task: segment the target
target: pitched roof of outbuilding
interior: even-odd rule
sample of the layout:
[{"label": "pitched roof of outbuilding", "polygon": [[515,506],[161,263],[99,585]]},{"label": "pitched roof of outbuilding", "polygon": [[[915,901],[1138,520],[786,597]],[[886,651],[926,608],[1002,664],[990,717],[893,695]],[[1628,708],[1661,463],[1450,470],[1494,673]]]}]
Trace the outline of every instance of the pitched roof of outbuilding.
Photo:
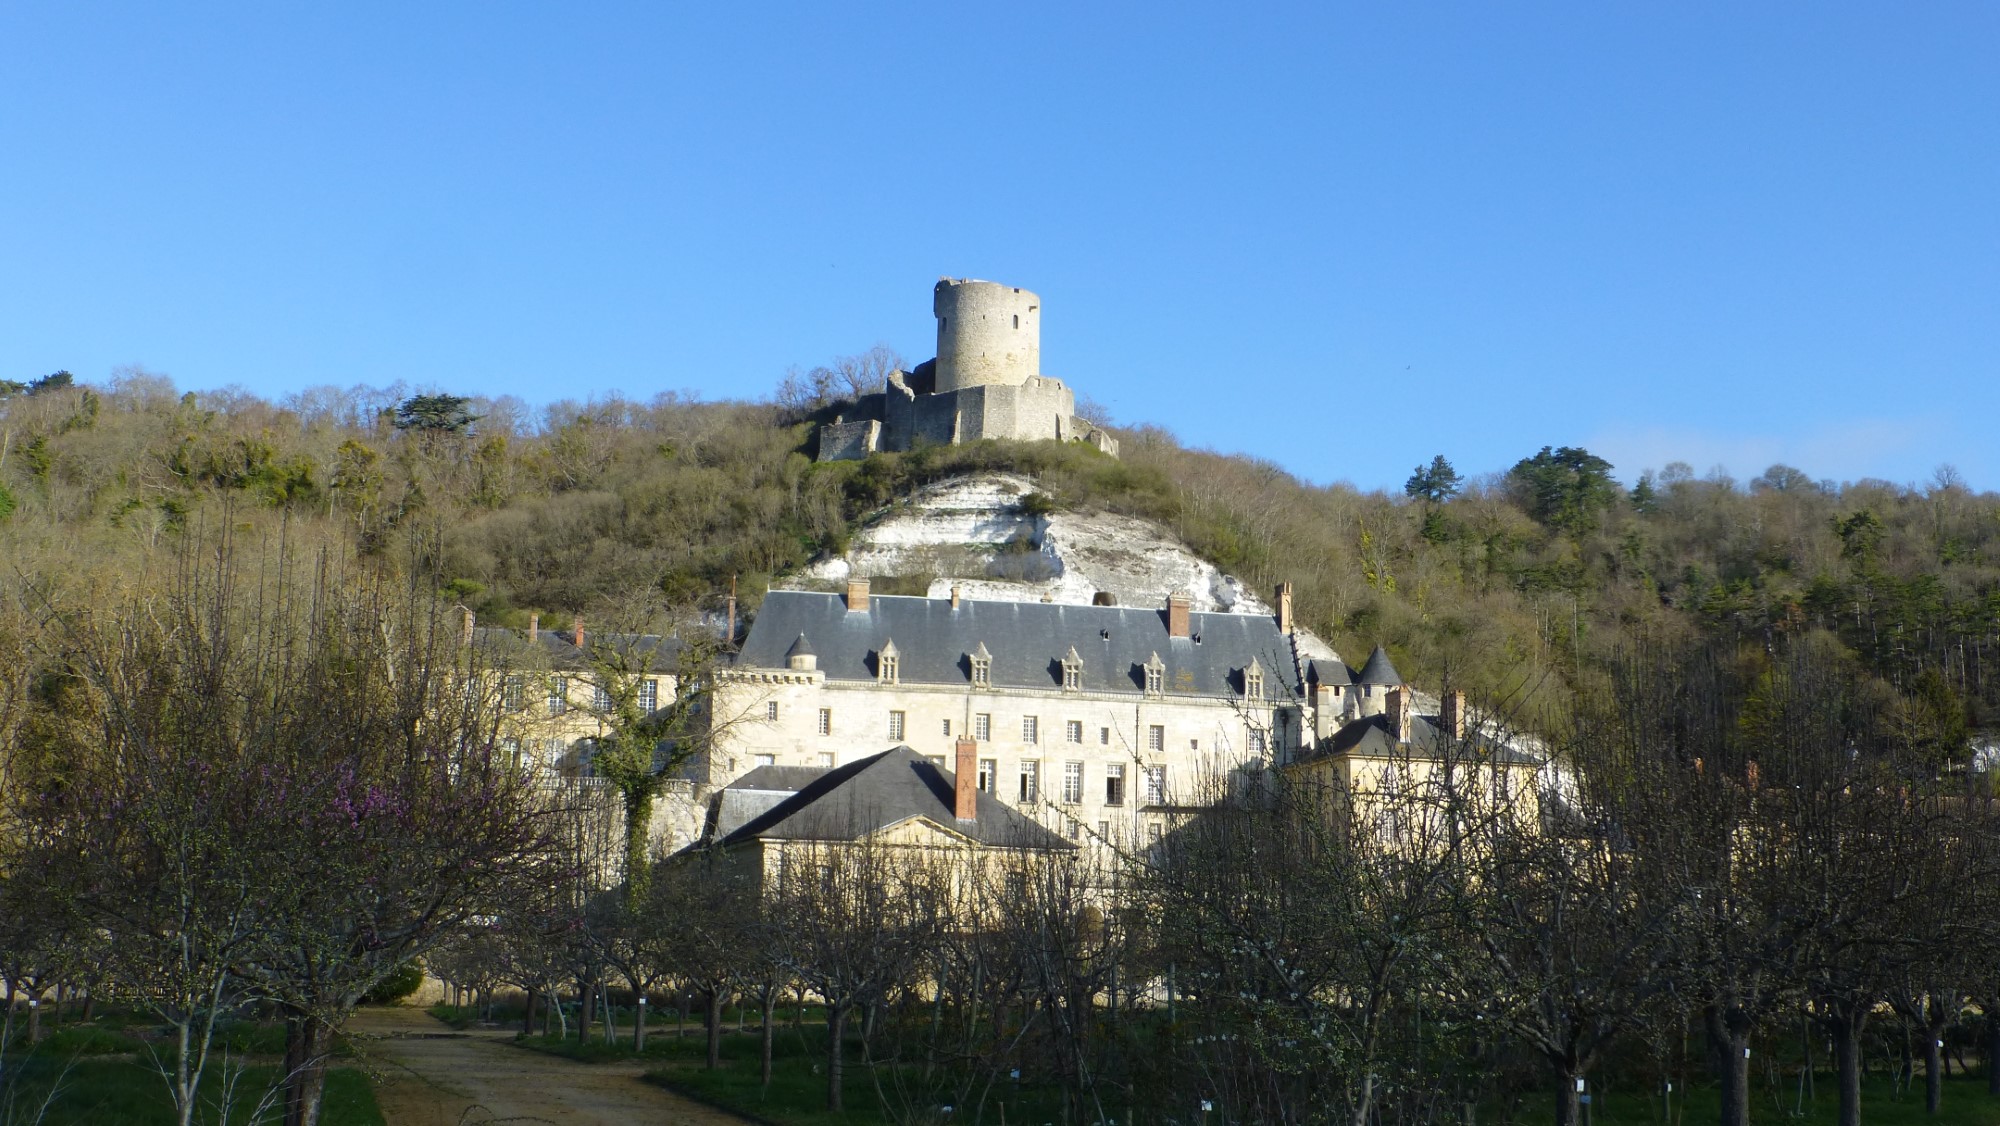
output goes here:
[{"label": "pitched roof of outbuilding", "polygon": [[1301,692],[1289,640],[1268,615],[1190,613],[1190,637],[1170,638],[1165,609],[963,600],[955,609],[948,600],[898,596],[871,596],[866,610],[849,611],[840,595],[774,590],[767,595],[738,656],[739,666],[781,668],[786,664],[784,646],[805,635],[819,656],[818,667],[831,680],[875,680],[871,658],[893,637],[900,654],[901,683],[968,684],[971,657],[983,649],[991,655],[990,684],[998,688],[1052,689],[1063,686],[1062,661],[1073,646],[1081,666],[1081,686],[1085,691],[1143,692],[1145,663],[1157,652],[1166,668],[1162,686],[1168,694],[1228,696],[1242,693],[1241,671],[1255,658],[1266,671],[1268,689]]},{"label": "pitched roof of outbuilding", "polygon": [[[1411,741],[1400,747],[1394,738],[1391,716],[1381,714],[1353,720],[1341,727],[1313,758],[1341,755],[1382,758],[1401,757],[1436,758],[1446,749],[1448,742],[1435,716],[1411,715]],[[1541,760],[1471,730],[1468,724],[1466,750],[1503,763],[1537,766]]]},{"label": "pitched roof of outbuilding", "polygon": [[975,820],[959,821],[955,815],[955,778],[905,745],[898,747],[838,768],[768,767],[753,771],[722,790],[720,801],[736,790],[767,790],[797,783],[796,792],[730,831],[718,825],[723,847],[758,840],[851,842],[918,817],[989,847],[1032,849],[1072,849],[1076,846],[986,792],[976,793]]},{"label": "pitched roof of outbuilding", "polygon": [[474,644],[510,649],[516,653],[537,653],[550,669],[582,669],[590,666],[590,651],[600,646],[648,656],[651,671],[665,673],[677,672],[684,643],[680,638],[648,634],[586,633],[584,647],[575,646],[572,631],[541,629],[532,638],[524,631],[491,627],[479,627],[474,630]]},{"label": "pitched roof of outbuilding", "polygon": [[1335,686],[1345,686],[1353,683],[1353,673],[1340,660],[1314,659],[1308,663],[1309,675],[1314,685]]}]

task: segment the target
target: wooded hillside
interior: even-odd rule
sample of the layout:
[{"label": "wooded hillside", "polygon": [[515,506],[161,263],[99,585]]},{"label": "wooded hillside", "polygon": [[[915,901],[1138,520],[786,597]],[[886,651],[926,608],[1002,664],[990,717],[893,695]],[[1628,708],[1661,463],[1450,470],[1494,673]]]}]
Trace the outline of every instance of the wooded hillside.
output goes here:
[{"label": "wooded hillside", "polygon": [[0,386],[0,548],[12,581],[89,590],[140,570],[190,522],[226,522],[258,534],[349,538],[386,568],[418,568],[490,623],[524,625],[531,609],[549,624],[605,613],[648,590],[675,605],[715,608],[735,576],[749,612],[773,578],[843,544],[856,523],[921,483],[976,469],[1025,473],[1042,491],[1033,503],[1110,510],[1154,519],[1219,566],[1261,589],[1292,580],[1301,620],[1350,655],[1385,642],[1405,675],[1428,687],[1448,681],[1496,704],[1563,710],[1603,653],[1637,639],[1722,638],[1769,650],[1782,636],[1820,629],[1837,636],[1890,696],[1957,730],[1992,721],[2000,692],[1991,664],[2000,627],[2000,495],[1973,492],[1946,469],[1924,486],[1816,481],[1802,470],[1778,465],[1745,482],[1669,464],[1625,490],[1599,458],[1524,435],[1519,465],[1461,482],[1445,450],[1398,495],[1301,482],[1272,460],[1193,449],[1157,427],[1120,428],[1121,461],[1077,445],[984,443],[829,464],[811,462],[813,421],[839,408],[827,390],[760,402],[703,402],[687,395],[549,405],[382,389],[313,389],[273,403],[239,391],[180,393],[162,378],[131,371],[103,386],[82,386],[64,374]]}]

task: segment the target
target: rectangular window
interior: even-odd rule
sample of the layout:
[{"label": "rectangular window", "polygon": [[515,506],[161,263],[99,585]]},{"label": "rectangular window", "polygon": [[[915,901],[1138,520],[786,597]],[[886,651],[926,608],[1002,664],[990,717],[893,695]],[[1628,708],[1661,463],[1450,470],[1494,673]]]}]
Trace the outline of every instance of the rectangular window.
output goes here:
[{"label": "rectangular window", "polygon": [[1166,766],[1147,766],[1145,770],[1146,800],[1150,805],[1160,805],[1165,803],[1166,781]]},{"label": "rectangular window", "polygon": [[978,764],[977,787],[980,791],[994,794],[997,776],[997,760],[991,759],[981,759]]},{"label": "rectangular window", "polygon": [[831,768],[835,766],[835,754],[832,752],[821,752],[818,756],[819,765],[823,768]]},{"label": "rectangular window", "polygon": [[658,709],[658,703],[659,683],[657,678],[646,678],[640,683],[639,698],[639,705],[642,712],[650,714]]},{"label": "rectangular window", "polygon": [[1106,765],[1105,803],[1111,806],[1122,806],[1124,799],[1125,767],[1121,762]]},{"label": "rectangular window", "polygon": [[1160,844],[1162,834],[1160,826],[1156,824],[1148,826],[1148,841],[1149,845],[1156,847]]},{"label": "rectangular window", "polygon": [[519,767],[521,763],[522,744],[518,738],[502,738],[499,742],[499,748],[508,764],[514,767]]},{"label": "rectangular window", "polygon": [[1097,826],[1099,840],[1107,842],[1110,840],[1110,821],[1099,821]]},{"label": "rectangular window", "polygon": [[974,716],[974,737],[978,742],[991,741],[991,715],[986,713],[979,713]]},{"label": "rectangular window", "polygon": [[1038,716],[1024,716],[1022,722],[1022,739],[1024,743],[1032,745],[1038,743]]},{"label": "rectangular window", "polygon": [[1067,804],[1080,803],[1082,799],[1084,763],[1072,761],[1065,763],[1062,791],[1062,800]]},{"label": "rectangular window", "polygon": [[942,755],[929,755],[925,756],[931,764],[941,770],[945,769],[946,763],[946,757]]},{"label": "rectangular window", "polygon": [[1254,754],[1262,755],[1266,752],[1267,746],[1266,734],[1263,730],[1253,729],[1248,733],[1249,747],[1250,751]]},{"label": "rectangular window", "polygon": [[775,766],[775,754],[765,754],[756,754],[755,761],[757,766]]},{"label": "rectangular window", "polygon": [[949,738],[952,734],[952,722],[950,718],[945,718],[942,722],[942,735]]},{"label": "rectangular window", "polygon": [[905,737],[906,713],[902,711],[891,711],[889,715],[888,730],[888,738],[892,740],[901,740]]},{"label": "rectangular window", "polygon": [[1108,746],[1111,742],[1111,729],[1108,727],[1100,727],[1100,744]]},{"label": "rectangular window", "polygon": [[503,681],[502,694],[502,701],[504,709],[510,712],[520,711],[524,707],[525,679],[518,675],[507,675]]},{"label": "rectangular window", "polygon": [[768,701],[766,707],[766,720],[772,722],[776,722],[779,718],[779,704],[775,701]]},{"label": "rectangular window", "polygon": [[1083,726],[1080,721],[1068,721],[1066,725],[1066,741],[1074,744],[1081,744],[1083,740]]},{"label": "rectangular window", "polygon": [[552,716],[565,714],[568,707],[568,677],[553,677],[550,683],[550,688],[546,703],[548,714]]},{"label": "rectangular window", "polygon": [[831,735],[831,708],[820,708],[818,712],[817,727],[818,734],[825,736]]},{"label": "rectangular window", "polygon": [[1079,840],[1081,836],[1081,822],[1072,817],[1066,817],[1066,835],[1072,840]]},{"label": "rectangular window", "polygon": [[1023,803],[1033,803],[1039,799],[1039,763],[1032,760],[1025,760],[1020,763],[1019,772],[1019,800]]},{"label": "rectangular window", "polygon": [[606,687],[600,684],[593,686],[593,709],[600,713],[609,713],[613,707],[612,695]]},{"label": "rectangular window", "polygon": [[1157,752],[1164,750],[1164,727],[1160,725],[1153,725],[1148,728],[1148,749]]}]

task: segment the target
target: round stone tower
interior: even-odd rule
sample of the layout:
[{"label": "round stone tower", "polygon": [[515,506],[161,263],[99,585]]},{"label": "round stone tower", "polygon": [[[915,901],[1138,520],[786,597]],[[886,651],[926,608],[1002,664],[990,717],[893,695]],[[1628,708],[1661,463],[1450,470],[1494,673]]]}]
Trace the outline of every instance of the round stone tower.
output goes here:
[{"label": "round stone tower", "polygon": [[984,385],[1022,385],[1039,374],[1039,297],[1030,291],[987,281],[945,278],[934,289],[934,314],[938,320],[935,391],[946,392]]}]

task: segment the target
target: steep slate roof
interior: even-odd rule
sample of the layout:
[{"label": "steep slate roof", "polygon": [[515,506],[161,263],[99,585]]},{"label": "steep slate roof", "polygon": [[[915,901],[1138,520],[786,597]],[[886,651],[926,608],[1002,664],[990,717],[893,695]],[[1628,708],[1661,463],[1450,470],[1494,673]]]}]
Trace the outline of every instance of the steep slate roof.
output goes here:
[{"label": "steep slate roof", "polygon": [[[1406,750],[1398,747],[1392,733],[1392,720],[1387,714],[1359,718],[1344,725],[1331,739],[1324,742],[1314,759],[1337,755],[1384,758],[1406,755],[1418,758],[1431,758],[1439,755],[1447,741],[1438,723],[1438,717],[1412,715],[1411,720],[1411,741]],[[1471,731],[1468,723],[1468,747],[1492,759],[1503,763],[1538,765],[1540,760]]]},{"label": "steep slate roof", "polygon": [[954,777],[906,746],[898,747],[838,768],[760,768],[722,790],[718,813],[732,790],[766,788],[780,782],[805,781],[798,791],[732,830],[716,825],[723,847],[761,839],[850,842],[915,818],[922,818],[991,848],[1070,849],[1077,847],[988,793],[976,793],[976,818],[969,823],[956,820]]},{"label": "steep slate roof", "polygon": [[1384,647],[1377,644],[1355,681],[1363,685],[1402,685],[1404,681],[1394,668]]},{"label": "steep slate roof", "polygon": [[1329,686],[1345,686],[1353,683],[1353,674],[1343,662],[1337,660],[1315,659],[1309,662],[1309,675],[1314,685]]},{"label": "steep slate roof", "polygon": [[1157,652],[1166,669],[1163,682],[1167,695],[1233,696],[1242,693],[1241,671],[1254,657],[1265,669],[1267,689],[1301,693],[1290,643],[1270,616],[1215,613],[1190,613],[1190,638],[1170,638],[1164,609],[964,600],[955,610],[947,600],[899,596],[872,596],[865,611],[849,612],[841,595],[773,590],[766,597],[738,656],[738,666],[784,668],[786,647],[803,635],[817,652],[819,669],[831,680],[875,680],[874,656],[892,637],[900,654],[899,681],[904,684],[969,684],[969,657],[983,645],[991,654],[991,685],[997,688],[1056,689],[1062,686],[1062,660],[1072,646],[1080,657],[1082,690],[1141,693],[1144,686],[1142,667]]}]

